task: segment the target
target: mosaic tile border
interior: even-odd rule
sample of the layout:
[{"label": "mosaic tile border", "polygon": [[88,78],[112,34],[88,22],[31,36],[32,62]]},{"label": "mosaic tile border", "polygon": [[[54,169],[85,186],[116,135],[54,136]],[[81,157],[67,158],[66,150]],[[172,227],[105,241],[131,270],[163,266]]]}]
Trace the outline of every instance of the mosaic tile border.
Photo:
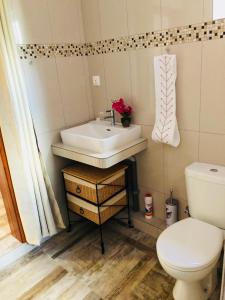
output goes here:
[{"label": "mosaic tile border", "polygon": [[225,38],[225,19],[221,19],[212,21],[172,28],[164,30],[149,32],[142,34],[132,35],[124,37],[107,39],[91,43],[73,44],[75,43],[59,44],[33,44],[17,45],[20,58],[23,59],[35,59],[44,57],[48,58],[57,56],[61,57],[80,56],[86,56],[111,53],[120,52],[124,52],[130,50],[174,45],[178,44],[195,42]]}]

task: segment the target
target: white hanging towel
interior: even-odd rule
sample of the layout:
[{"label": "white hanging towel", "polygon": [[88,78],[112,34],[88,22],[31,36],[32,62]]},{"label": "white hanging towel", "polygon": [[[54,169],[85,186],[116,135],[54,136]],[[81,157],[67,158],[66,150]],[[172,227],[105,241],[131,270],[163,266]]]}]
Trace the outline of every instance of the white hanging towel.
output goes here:
[{"label": "white hanging towel", "polygon": [[154,128],[152,134],[152,139],[157,142],[165,143],[175,147],[179,146],[180,140],[180,134],[179,134],[176,116],[176,94],[175,85],[177,73],[176,66],[176,55],[166,55],[168,54],[154,57],[155,88],[156,106],[156,118]]}]

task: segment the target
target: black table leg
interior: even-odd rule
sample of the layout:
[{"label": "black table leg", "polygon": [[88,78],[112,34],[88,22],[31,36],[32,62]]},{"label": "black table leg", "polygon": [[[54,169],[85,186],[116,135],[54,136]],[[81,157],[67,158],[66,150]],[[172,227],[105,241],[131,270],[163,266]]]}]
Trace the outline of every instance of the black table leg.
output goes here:
[{"label": "black table leg", "polygon": [[127,202],[128,218],[128,226],[129,228],[133,228],[133,226],[131,220],[130,202],[130,189],[131,191],[130,182],[131,184],[130,177],[129,179],[130,173],[128,169],[126,171],[126,188],[127,198]]},{"label": "black table leg", "polygon": [[98,210],[99,226],[100,237],[101,253],[103,254],[105,253],[104,244],[103,237],[102,226],[101,217],[100,210],[100,206],[98,192],[98,186],[96,183],[96,188],[97,202]]}]

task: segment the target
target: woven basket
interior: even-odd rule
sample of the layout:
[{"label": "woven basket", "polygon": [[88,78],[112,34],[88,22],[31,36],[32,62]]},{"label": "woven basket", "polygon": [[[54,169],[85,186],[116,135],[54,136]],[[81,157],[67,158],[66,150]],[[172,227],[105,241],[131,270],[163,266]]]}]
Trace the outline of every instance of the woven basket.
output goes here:
[{"label": "woven basket", "polygon": [[[91,177],[92,167],[89,171],[89,176],[88,181],[84,174],[86,174],[83,169],[83,174],[76,172],[71,172],[71,170],[65,169],[63,171],[66,191],[70,193],[85,199],[96,204],[100,204],[114,195],[125,188],[125,171],[126,167],[124,165],[119,168],[113,168],[111,174],[108,169],[107,176],[103,176],[103,177],[97,180],[93,173],[93,177]],[[88,172],[88,169],[85,171]],[[103,175],[105,174],[103,171]]]},{"label": "woven basket", "polygon": [[99,219],[98,208],[94,205],[86,202],[86,201],[68,193],[67,194],[68,205],[69,207],[72,211],[97,224],[102,224],[105,222],[114,215],[124,208],[121,206],[113,206],[105,207],[105,205],[125,205],[127,204],[126,191],[124,190],[109,200],[105,202],[104,207],[100,207],[99,209],[100,213],[100,217]]}]

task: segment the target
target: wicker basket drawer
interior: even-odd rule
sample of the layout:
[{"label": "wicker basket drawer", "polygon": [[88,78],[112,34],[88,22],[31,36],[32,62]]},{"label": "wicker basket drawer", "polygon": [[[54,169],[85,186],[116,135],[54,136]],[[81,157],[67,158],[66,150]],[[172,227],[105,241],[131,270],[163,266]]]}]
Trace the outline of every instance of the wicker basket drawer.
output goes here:
[{"label": "wicker basket drawer", "polygon": [[114,195],[121,190],[125,188],[125,169],[123,169],[118,172],[100,183],[96,184],[93,183],[64,172],[64,176],[65,186],[66,191],[73,194],[85,199],[89,201],[97,204],[97,192],[98,194],[98,200],[99,204],[100,204]]},{"label": "wicker basket drawer", "polygon": [[[68,207],[74,212],[97,224],[100,224],[100,222],[98,212],[98,207],[83,200],[75,196],[68,193],[67,192]],[[121,206],[114,206],[108,207],[102,206],[104,207],[99,207],[100,213],[101,223],[102,224],[114,215],[120,211],[123,207]],[[126,191],[124,189],[123,191],[113,197],[104,204],[105,205],[126,205],[127,201],[126,195]]]}]

